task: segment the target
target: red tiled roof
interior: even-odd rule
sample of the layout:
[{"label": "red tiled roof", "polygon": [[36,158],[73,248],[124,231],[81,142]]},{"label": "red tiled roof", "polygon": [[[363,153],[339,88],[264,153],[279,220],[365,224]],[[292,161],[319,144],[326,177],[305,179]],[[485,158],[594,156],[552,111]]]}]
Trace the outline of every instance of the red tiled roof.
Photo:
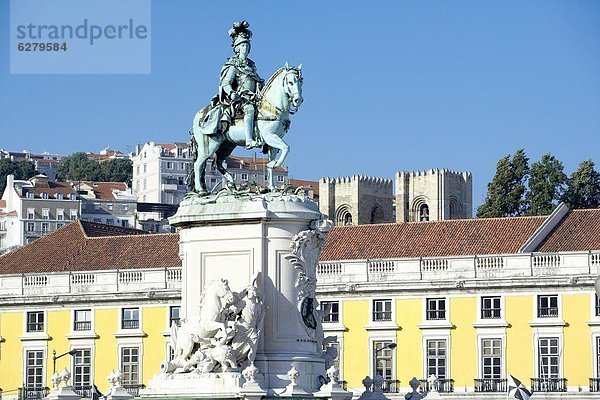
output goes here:
[{"label": "red tiled roof", "polygon": [[41,193],[48,193],[49,196],[54,196],[58,193],[62,193],[65,198],[68,198],[69,194],[75,192],[67,182],[48,182],[47,186],[44,184],[34,186],[36,187],[30,188],[24,187],[23,196],[24,196],[26,192],[34,192],[35,197],[40,197]]},{"label": "red tiled roof", "polygon": [[86,185],[92,188],[97,199],[106,199],[111,200],[115,199],[113,192],[113,190],[122,191],[126,191],[127,187],[126,183],[122,182],[98,182],[82,181],[81,183]]},{"label": "red tiled roof", "polygon": [[579,251],[600,250],[600,209],[586,209],[584,210],[572,210],[562,219],[535,251],[539,252]]},{"label": "red tiled roof", "polygon": [[77,221],[13,252],[0,257],[0,274],[12,274],[38,272],[82,271],[110,269],[128,269],[166,267],[178,267],[182,265],[178,253],[179,236],[175,234],[147,234],[143,231],[112,226],[83,221]]},{"label": "red tiled roof", "polygon": [[314,196],[319,196],[319,182],[315,181],[302,180],[294,179],[289,179],[289,184],[294,187],[298,188],[300,187],[309,188],[313,190]]},{"label": "red tiled roof", "polygon": [[520,247],[534,232],[547,217],[526,217],[450,220],[444,221],[365,225],[334,228],[327,238],[321,257],[322,261],[334,260],[426,257],[516,253]]}]

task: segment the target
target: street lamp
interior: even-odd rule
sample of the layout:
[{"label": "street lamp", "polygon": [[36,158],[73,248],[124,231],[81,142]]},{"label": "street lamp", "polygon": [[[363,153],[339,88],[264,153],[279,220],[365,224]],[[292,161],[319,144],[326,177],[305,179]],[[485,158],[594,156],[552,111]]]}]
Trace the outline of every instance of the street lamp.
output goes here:
[{"label": "street lamp", "polygon": [[77,352],[78,351],[74,349],[57,356],[56,354],[56,350],[53,350],[53,373],[56,373],[56,360],[66,355],[69,355],[74,356]]},{"label": "street lamp", "polygon": [[388,344],[387,344],[378,349],[375,349],[374,354],[373,352],[374,364],[374,369],[375,367],[374,375],[378,375],[376,374],[377,366],[377,357],[378,353],[382,352],[383,350],[388,349],[392,350],[396,348],[398,344],[394,343],[390,343]]}]

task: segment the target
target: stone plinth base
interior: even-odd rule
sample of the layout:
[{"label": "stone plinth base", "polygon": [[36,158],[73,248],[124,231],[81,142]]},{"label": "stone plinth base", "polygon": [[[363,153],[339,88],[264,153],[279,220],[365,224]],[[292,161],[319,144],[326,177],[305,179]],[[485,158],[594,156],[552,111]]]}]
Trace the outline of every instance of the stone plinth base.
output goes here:
[{"label": "stone plinth base", "polygon": [[239,392],[242,390],[242,384],[244,380],[240,373],[231,372],[223,373],[198,374],[194,373],[176,374],[157,374],[149,381],[148,388],[140,391],[140,397],[147,399],[189,399],[195,398],[213,399],[236,399],[240,398]]}]

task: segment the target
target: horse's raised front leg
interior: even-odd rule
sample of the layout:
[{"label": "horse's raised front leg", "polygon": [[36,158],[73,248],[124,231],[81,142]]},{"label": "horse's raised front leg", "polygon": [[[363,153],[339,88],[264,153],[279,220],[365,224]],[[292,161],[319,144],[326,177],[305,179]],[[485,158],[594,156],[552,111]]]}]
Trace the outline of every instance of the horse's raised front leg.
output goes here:
[{"label": "horse's raised front leg", "polygon": [[282,165],[286,158],[289,152],[290,148],[288,144],[280,137],[273,132],[267,132],[269,133],[263,134],[263,138],[268,146],[277,150],[282,151],[278,158],[270,161],[267,165],[268,168],[274,168]]}]

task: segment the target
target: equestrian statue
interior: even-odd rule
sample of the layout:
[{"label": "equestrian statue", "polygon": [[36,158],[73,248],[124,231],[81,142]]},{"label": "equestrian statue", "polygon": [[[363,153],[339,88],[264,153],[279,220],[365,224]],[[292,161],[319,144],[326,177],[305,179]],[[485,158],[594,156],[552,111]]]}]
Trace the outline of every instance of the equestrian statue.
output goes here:
[{"label": "equestrian statue", "polygon": [[205,173],[207,160],[214,156],[213,164],[220,173],[224,175],[228,189],[235,189],[233,177],[222,164],[237,146],[244,146],[248,149],[259,148],[270,158],[267,164],[269,190],[275,190],[273,169],[282,165],[289,151],[289,145],[282,139],[290,127],[290,116],[296,112],[303,101],[301,64],[296,67],[285,66],[279,69],[265,82],[258,74],[255,63],[249,58],[251,33],[248,21],[235,22],[228,33],[232,40],[233,56],[228,58],[221,70],[219,89],[209,105],[199,110],[193,120],[193,125],[190,131],[192,151],[195,159],[193,169],[188,181],[191,191],[202,197],[208,194],[205,178]]}]

